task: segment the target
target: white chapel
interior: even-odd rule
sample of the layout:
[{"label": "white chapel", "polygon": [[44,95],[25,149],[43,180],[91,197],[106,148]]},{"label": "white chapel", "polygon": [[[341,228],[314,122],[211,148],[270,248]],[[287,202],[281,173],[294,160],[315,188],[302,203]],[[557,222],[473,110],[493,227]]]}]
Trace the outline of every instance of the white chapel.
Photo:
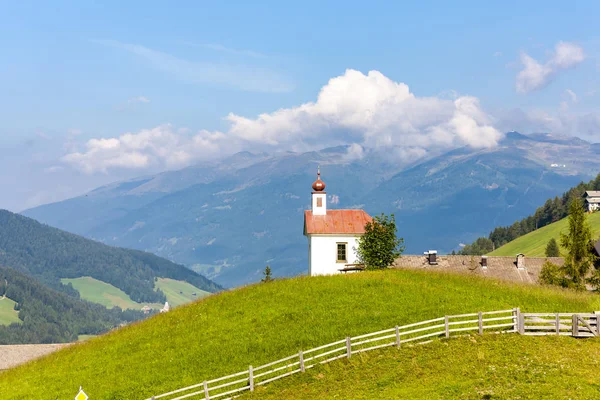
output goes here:
[{"label": "white chapel", "polygon": [[312,205],[311,210],[306,210],[304,217],[304,234],[308,239],[308,254],[309,275],[332,275],[350,269],[357,263],[357,254],[358,240],[365,232],[365,225],[373,220],[365,211],[353,209],[341,210],[327,210],[327,196],[325,190],[325,183],[321,180],[319,168],[317,175],[317,179],[312,185]]}]

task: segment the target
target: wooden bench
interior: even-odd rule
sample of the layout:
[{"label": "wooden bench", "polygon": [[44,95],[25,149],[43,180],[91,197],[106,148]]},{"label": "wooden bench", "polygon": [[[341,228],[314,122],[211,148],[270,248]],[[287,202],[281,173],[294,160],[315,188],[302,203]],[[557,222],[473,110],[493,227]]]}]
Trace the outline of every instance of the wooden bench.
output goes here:
[{"label": "wooden bench", "polygon": [[362,264],[345,264],[345,267],[341,269],[339,269],[337,270],[344,273],[358,271],[363,271],[365,268],[366,267]]}]

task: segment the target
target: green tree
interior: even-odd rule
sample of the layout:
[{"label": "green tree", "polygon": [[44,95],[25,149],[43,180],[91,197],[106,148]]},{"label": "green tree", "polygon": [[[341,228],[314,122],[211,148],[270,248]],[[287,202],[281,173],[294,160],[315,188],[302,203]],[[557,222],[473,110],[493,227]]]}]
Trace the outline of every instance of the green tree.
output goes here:
[{"label": "green tree", "polygon": [[380,216],[375,216],[373,220],[365,225],[365,234],[359,238],[357,253],[359,262],[365,265],[366,269],[383,269],[388,267],[401,255],[404,250],[404,239],[396,236],[397,231],[394,214],[387,216],[382,213]]},{"label": "green tree", "polygon": [[558,244],[555,238],[551,238],[548,242],[547,247],[546,245],[545,253],[546,257],[558,257],[560,256],[560,252]]},{"label": "green tree", "polygon": [[586,217],[582,202],[579,198],[574,198],[571,203],[569,209],[569,217],[568,221],[569,227],[567,234],[561,233],[561,245],[566,249],[565,262],[563,269],[568,278],[577,286],[584,287],[585,279],[596,258],[592,251],[592,232]]},{"label": "green tree", "polygon": [[539,279],[540,283],[544,284],[560,286],[565,287],[573,287],[572,282],[567,279],[564,275],[562,268],[557,265],[550,262],[547,259],[544,263],[540,272]]},{"label": "green tree", "polygon": [[459,254],[464,255],[483,255],[493,251],[494,249],[494,243],[489,238],[481,237],[476,240],[476,241],[469,245],[465,245],[462,250],[459,251]]},{"label": "green tree", "polygon": [[273,280],[272,276],[272,272],[270,267],[268,264],[263,272],[264,277],[260,281],[264,283],[269,282]]}]

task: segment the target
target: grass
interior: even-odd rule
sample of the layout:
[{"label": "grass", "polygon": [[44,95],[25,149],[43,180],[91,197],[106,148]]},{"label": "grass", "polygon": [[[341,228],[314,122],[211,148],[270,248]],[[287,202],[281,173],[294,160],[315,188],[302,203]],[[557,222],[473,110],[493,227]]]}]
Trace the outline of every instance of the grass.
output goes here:
[{"label": "grass", "polygon": [[12,300],[8,298],[4,298],[0,297],[0,325],[9,325],[13,323],[21,323],[21,321],[18,317],[18,312],[13,309],[16,303]]},{"label": "grass", "polygon": [[[90,277],[81,277],[72,279],[60,279],[63,284],[71,283],[75,289],[79,291],[82,298],[89,301],[103,305],[108,308],[117,306],[123,309],[140,309],[143,305],[132,300],[126,293],[110,284],[104,282]],[[162,304],[147,304],[153,308],[162,308]]]},{"label": "grass", "polygon": [[[519,253],[523,253],[527,256],[534,257],[544,257],[546,245],[551,238],[555,238],[560,245],[560,233],[566,233],[568,229],[568,218],[563,219],[522,236],[500,247],[488,255],[493,256],[514,256]],[[592,229],[593,237],[600,237],[600,213],[588,214],[588,220]]]},{"label": "grass", "polygon": [[[63,284],[71,283],[75,289],[79,291],[82,298],[89,301],[103,305],[108,308],[117,306],[123,309],[140,309],[142,306],[147,305],[155,309],[160,309],[164,305],[156,303],[139,303],[132,300],[126,293],[112,285],[90,277],[82,277],[73,279],[60,279]],[[198,298],[206,296],[208,292],[203,291],[186,282],[165,278],[158,278],[156,284],[156,288],[160,288],[165,294],[170,305],[176,306],[190,302]],[[198,293],[194,297],[193,293]]]},{"label": "grass", "polygon": [[[59,399],[73,397],[81,384],[91,399],[139,399],[245,369],[250,365],[260,365],[295,353],[301,349],[306,349],[356,335],[445,315],[518,307],[527,312],[585,312],[600,309],[600,296],[557,289],[499,282],[476,277],[409,270],[390,270],[330,277],[304,277],[256,285],[209,296],[202,300],[67,348],[40,360],[0,373],[0,391],[5,399]],[[420,375],[414,367],[405,372],[413,375],[414,385],[418,385]],[[450,359],[437,359],[441,364],[450,365],[454,362]],[[529,370],[522,370],[522,379],[528,380]],[[429,351],[426,345],[420,351]]]},{"label": "grass", "polygon": [[156,283],[156,287],[162,290],[165,294],[170,305],[173,306],[177,306],[182,305],[209,295],[210,293],[199,289],[189,283],[184,281],[180,281],[168,278],[159,278]]},{"label": "grass", "polygon": [[597,378],[600,365],[600,341],[596,339],[588,340],[577,340],[566,337],[535,337],[512,334],[463,337],[439,341],[426,345],[359,354],[350,359],[334,362],[256,389],[252,395],[241,396],[241,399],[370,399],[548,399],[598,399],[600,395],[600,383]]}]

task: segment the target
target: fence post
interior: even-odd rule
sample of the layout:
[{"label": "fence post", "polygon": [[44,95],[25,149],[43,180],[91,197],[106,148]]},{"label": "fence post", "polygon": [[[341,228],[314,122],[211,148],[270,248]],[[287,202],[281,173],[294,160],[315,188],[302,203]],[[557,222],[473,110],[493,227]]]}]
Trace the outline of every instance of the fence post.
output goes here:
[{"label": "fence post", "polygon": [[579,335],[578,319],[578,315],[577,314],[573,314],[572,317],[572,336],[574,336],[574,337]]},{"label": "fence post", "polygon": [[558,313],[556,313],[556,334],[559,335],[560,335],[560,314]]},{"label": "fence post", "polygon": [[396,344],[397,348],[400,348],[401,344],[399,329],[399,326],[395,326]]},{"label": "fence post", "polygon": [[518,325],[517,327],[518,321],[518,316],[519,308],[513,308],[512,312],[513,320],[513,330],[514,332],[518,332]]},{"label": "fence post", "polygon": [[448,338],[449,338],[450,334],[449,327],[449,316],[446,315],[445,318],[445,337]]},{"label": "fence post", "polygon": [[205,398],[207,400],[211,399],[210,398],[209,394],[207,381],[204,381],[203,383]]},{"label": "fence post", "polygon": [[303,350],[299,351],[299,355],[300,365],[301,372],[305,372],[305,366],[304,362],[303,351],[301,351]]},{"label": "fence post", "polygon": [[479,312],[478,315],[478,321],[479,335],[483,335],[483,316],[482,312]]},{"label": "fence post", "polygon": [[351,338],[349,337],[346,338],[347,357],[349,359],[351,356]]},{"label": "fence post", "polygon": [[600,336],[600,312],[596,311],[594,313],[596,316],[596,326],[597,336]]},{"label": "fence post", "polygon": [[249,381],[250,391],[253,392],[254,390],[254,384],[253,367],[251,366],[249,366]]},{"label": "fence post", "polygon": [[519,334],[524,335],[525,333],[525,322],[524,313],[522,313],[519,309],[518,314],[518,324]]}]

